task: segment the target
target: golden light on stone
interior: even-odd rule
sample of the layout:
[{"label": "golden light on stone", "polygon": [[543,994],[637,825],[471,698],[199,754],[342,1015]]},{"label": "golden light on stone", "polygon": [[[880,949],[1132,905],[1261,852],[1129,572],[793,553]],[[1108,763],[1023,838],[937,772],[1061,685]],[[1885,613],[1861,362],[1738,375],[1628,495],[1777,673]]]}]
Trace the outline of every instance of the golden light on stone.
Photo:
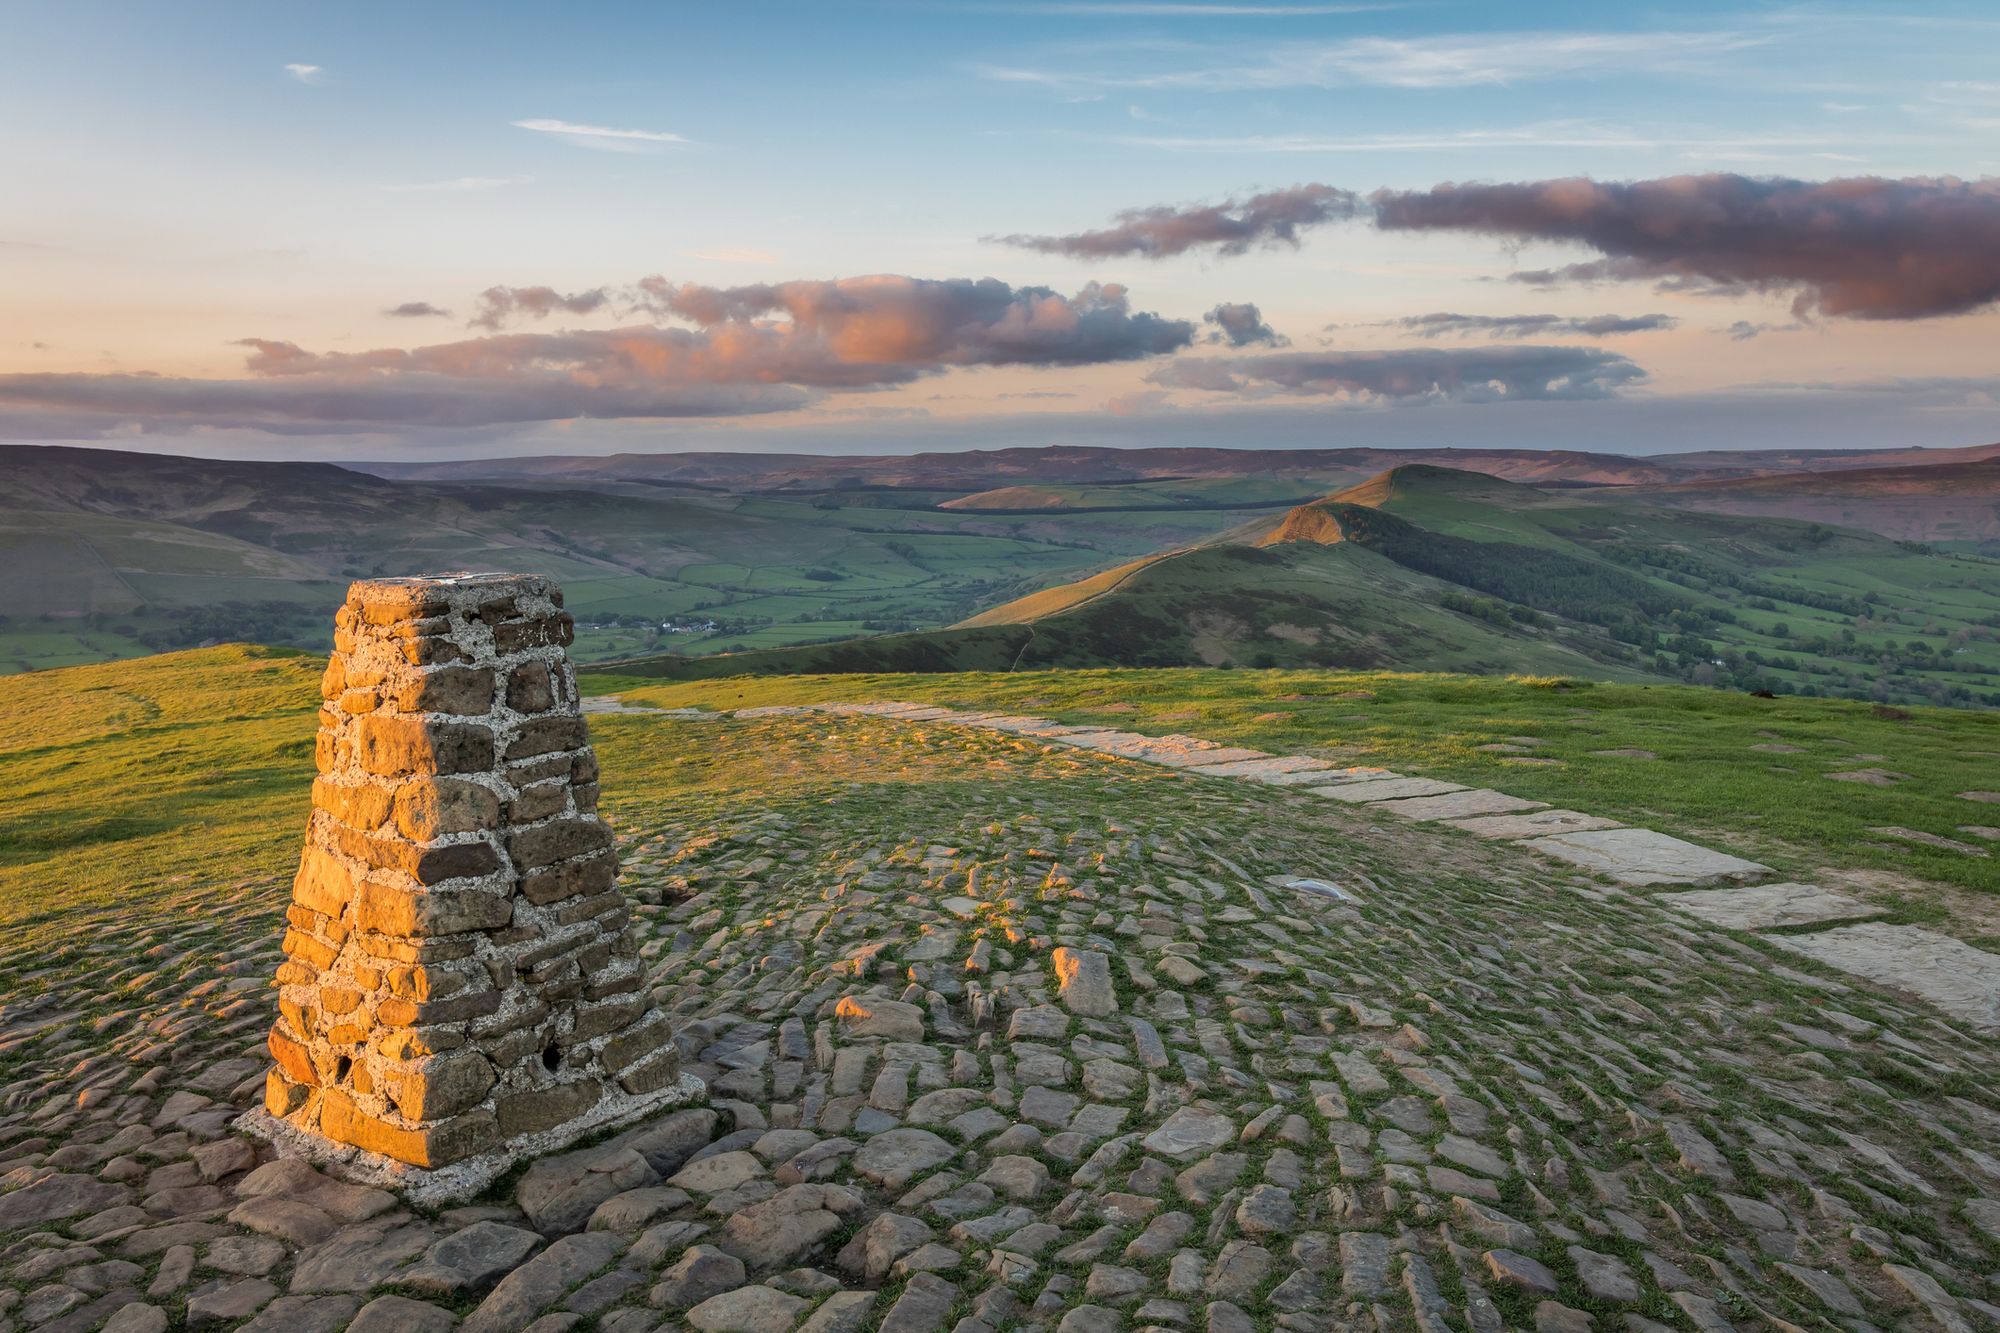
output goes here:
[{"label": "golden light on stone", "polygon": [[517,1159],[694,1095],[700,1084],[681,1075],[667,1019],[652,1006],[632,934],[611,833],[597,815],[598,773],[565,649],[573,632],[556,586],[537,576],[488,574],[357,582],[337,616],[335,648],[323,680],[312,813],[289,912],[262,1130],[287,1149],[432,1196],[471,1192]]}]

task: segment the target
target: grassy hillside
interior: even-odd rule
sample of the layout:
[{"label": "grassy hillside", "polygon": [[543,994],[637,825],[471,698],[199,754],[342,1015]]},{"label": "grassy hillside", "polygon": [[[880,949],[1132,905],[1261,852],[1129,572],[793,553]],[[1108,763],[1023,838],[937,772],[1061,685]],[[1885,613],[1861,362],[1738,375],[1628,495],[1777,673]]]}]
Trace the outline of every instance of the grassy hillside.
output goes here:
[{"label": "grassy hillside", "polygon": [[[1990,790],[1999,755],[1989,718],[1947,710],[1878,711],[1865,704],[1803,699],[1761,700],[1697,689],[1378,673],[1157,670],[814,677],[681,683],[587,675],[587,691],[622,693],[632,703],[720,708],[811,699],[911,698],[1026,711],[1159,733],[1177,731],[1476,783],[1702,837],[1800,874],[1832,872],[1916,918],[1948,918],[1974,937],[2000,936],[2000,856],[1979,858],[1869,832],[1896,826],[1970,845],[1990,845],[1966,828],[2000,825],[2000,807],[1959,798],[1958,791]],[[284,883],[294,870],[309,797],[320,660],[299,654],[237,645],[0,679],[0,790],[0,934],[18,948],[58,931],[65,908],[168,902],[190,884]],[[592,724],[605,765],[607,809],[640,794],[654,761],[612,718]],[[1885,787],[1828,778],[1863,767],[1895,775]]]},{"label": "grassy hillside", "polygon": [[[1865,703],[1794,698],[1766,700],[1694,687],[1427,674],[1193,670],[1041,671],[941,676],[851,675],[665,683],[604,673],[584,678],[587,693],[619,693],[631,704],[725,708],[817,700],[904,699],[1019,711],[1152,733],[1181,732],[1288,753],[1308,753],[1474,784],[1703,838],[1798,875],[1831,878],[1895,901],[1918,918],[1951,910],[1992,948],[2000,942],[2000,807],[1960,797],[1959,792],[1993,790],[2000,752],[1991,718],[1960,709],[1884,709]],[[1980,857],[1870,831],[1904,828],[1995,853]],[[1828,776],[1865,770],[1882,775],[1883,785]],[[1939,885],[1980,894],[1960,901]]]},{"label": "grassy hillside", "polygon": [[[1568,491],[1541,491],[1477,473],[1410,465],[1285,513],[1251,521],[1201,545],[1150,557],[1000,604],[950,630],[844,646],[836,653],[747,653],[693,667],[653,662],[631,670],[685,679],[740,673],[985,669],[1011,661],[1013,668],[1194,665],[1580,674],[1602,679],[1680,681],[1754,691],[1966,706],[2000,705],[2000,563],[1807,522],[1666,510]],[[1033,631],[1010,639],[990,633],[1011,625]]]},{"label": "grassy hillside", "polygon": [[802,672],[1031,669],[1066,667],[1215,665],[1248,667],[1311,666],[1352,669],[1411,665],[1471,672],[1584,672],[1616,679],[1643,679],[1643,674],[1593,656],[1590,647],[1603,648],[1587,628],[1493,620],[1449,607],[1450,587],[1357,545],[1270,548],[1220,544],[1125,565],[1089,580],[1028,596],[951,629],[806,650],[780,650],[685,662],[661,657],[607,664],[622,673],[677,679]]},{"label": "grassy hillside", "polygon": [[322,656],[235,644],[197,651],[0,678],[0,785],[9,795],[0,805],[0,936],[17,941],[67,908],[160,898],[193,881],[232,884],[260,876],[290,875],[308,807]]},{"label": "grassy hillside", "polygon": [[[612,493],[559,484],[524,487],[397,482],[321,465],[226,463],[91,450],[0,448],[0,555],[19,576],[0,584],[0,671],[58,666],[238,638],[323,648],[341,591],[354,576],[497,567],[558,577],[579,620],[579,658],[788,645],[948,624],[992,603],[1142,554],[1185,543],[1240,519],[1243,498],[1227,489],[1103,514],[1002,515],[880,505],[870,495],[786,498],[622,484]],[[663,634],[665,621],[712,628]]]},{"label": "grassy hillside", "polygon": [[[1368,504],[1439,536],[1484,544],[1481,551],[1402,543],[1419,553],[1411,563],[1504,600],[1606,624],[1592,598],[1631,599],[1636,613],[1606,626],[1656,675],[1702,683],[1902,702],[2000,706],[2000,560],[1944,551],[1808,521],[1662,509],[1592,492],[1542,492],[1493,479],[1431,468],[1403,468],[1372,484]],[[1598,593],[1539,599],[1509,585],[1509,573],[1558,559],[1592,561],[1606,579]],[[1631,591],[1632,577],[1647,585],[1644,595]]]}]

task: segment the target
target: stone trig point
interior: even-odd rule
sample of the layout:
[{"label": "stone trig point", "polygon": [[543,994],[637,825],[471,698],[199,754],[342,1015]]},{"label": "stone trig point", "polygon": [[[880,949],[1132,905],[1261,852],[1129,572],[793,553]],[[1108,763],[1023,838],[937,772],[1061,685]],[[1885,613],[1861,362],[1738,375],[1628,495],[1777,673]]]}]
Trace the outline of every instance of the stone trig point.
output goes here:
[{"label": "stone trig point", "polygon": [[595,813],[599,778],[566,652],[573,626],[551,581],[531,575],[467,574],[355,582],[337,616],[335,646],[324,680],[311,818],[288,917],[264,1113],[251,1125],[289,1152],[314,1157],[345,1174],[441,1199],[475,1192],[514,1161],[699,1094],[700,1081],[681,1074],[667,1019],[652,1005],[620,891],[611,834]]}]

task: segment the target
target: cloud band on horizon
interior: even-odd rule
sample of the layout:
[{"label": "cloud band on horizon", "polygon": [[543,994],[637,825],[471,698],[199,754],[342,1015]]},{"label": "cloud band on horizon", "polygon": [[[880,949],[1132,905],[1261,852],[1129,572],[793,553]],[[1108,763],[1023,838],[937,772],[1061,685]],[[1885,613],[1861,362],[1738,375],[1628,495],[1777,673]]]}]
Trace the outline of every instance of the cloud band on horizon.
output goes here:
[{"label": "cloud band on horizon", "polygon": [[[1183,350],[1195,340],[1196,324],[1133,309],[1122,285],[1090,283],[1073,295],[985,280],[881,276],[719,288],[646,279],[629,290],[656,318],[681,321],[611,329],[499,334],[419,347],[319,354],[282,340],[246,338],[248,378],[204,380],[129,374],[21,374],[0,376],[0,407],[44,419],[67,414],[88,433],[135,421],[153,428],[246,428],[292,433],[473,426],[585,418],[731,416],[797,409],[827,393],[888,388],[956,367],[1090,365],[1143,359]],[[553,292],[546,288],[497,288],[516,309],[521,293]]]},{"label": "cloud band on horizon", "polygon": [[2000,179],[1847,177],[1821,181],[1711,173],[1606,183],[1580,177],[1515,183],[1444,183],[1425,191],[1378,190],[1366,198],[1325,184],[1307,184],[1218,205],[1156,206],[1125,210],[1105,229],[1057,235],[988,238],[1037,252],[1089,260],[1130,256],[1159,259],[1199,249],[1230,257],[1268,244],[1298,246],[1302,230],[1362,218],[1381,231],[1456,231],[1524,242],[1574,243],[1599,252],[1596,260],[1512,275],[1514,280],[1539,285],[1610,280],[1655,280],[1666,288],[1716,294],[1792,292],[1794,315],[1903,321],[1965,313],[2000,301]]},{"label": "cloud band on horizon", "polygon": [[1244,357],[1180,357],[1160,367],[1147,376],[1150,381],[1168,387],[1266,397],[1277,394],[1339,396],[1364,400],[1489,402],[1531,400],[1570,401],[1608,398],[1624,387],[1647,379],[1644,369],[1621,355],[1593,348],[1523,345],[1472,349],[1417,348],[1340,352],[1283,352]]}]

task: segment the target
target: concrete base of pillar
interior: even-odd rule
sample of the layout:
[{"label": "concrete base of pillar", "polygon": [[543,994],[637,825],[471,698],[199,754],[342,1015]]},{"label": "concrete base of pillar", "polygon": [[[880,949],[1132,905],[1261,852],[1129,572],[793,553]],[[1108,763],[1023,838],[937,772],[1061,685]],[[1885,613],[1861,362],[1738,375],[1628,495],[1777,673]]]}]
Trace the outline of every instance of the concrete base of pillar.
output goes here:
[{"label": "concrete base of pillar", "polygon": [[707,1094],[706,1086],[695,1075],[683,1073],[675,1084],[637,1096],[613,1091],[587,1114],[549,1130],[511,1140],[492,1151],[437,1168],[422,1168],[303,1131],[258,1109],[237,1118],[232,1127],[272,1143],[280,1156],[307,1159],[330,1175],[349,1182],[396,1191],[413,1204],[428,1208],[462,1201],[476,1196],[522,1161],[556,1152],[601,1131],[628,1127],[663,1111],[701,1101]]}]

